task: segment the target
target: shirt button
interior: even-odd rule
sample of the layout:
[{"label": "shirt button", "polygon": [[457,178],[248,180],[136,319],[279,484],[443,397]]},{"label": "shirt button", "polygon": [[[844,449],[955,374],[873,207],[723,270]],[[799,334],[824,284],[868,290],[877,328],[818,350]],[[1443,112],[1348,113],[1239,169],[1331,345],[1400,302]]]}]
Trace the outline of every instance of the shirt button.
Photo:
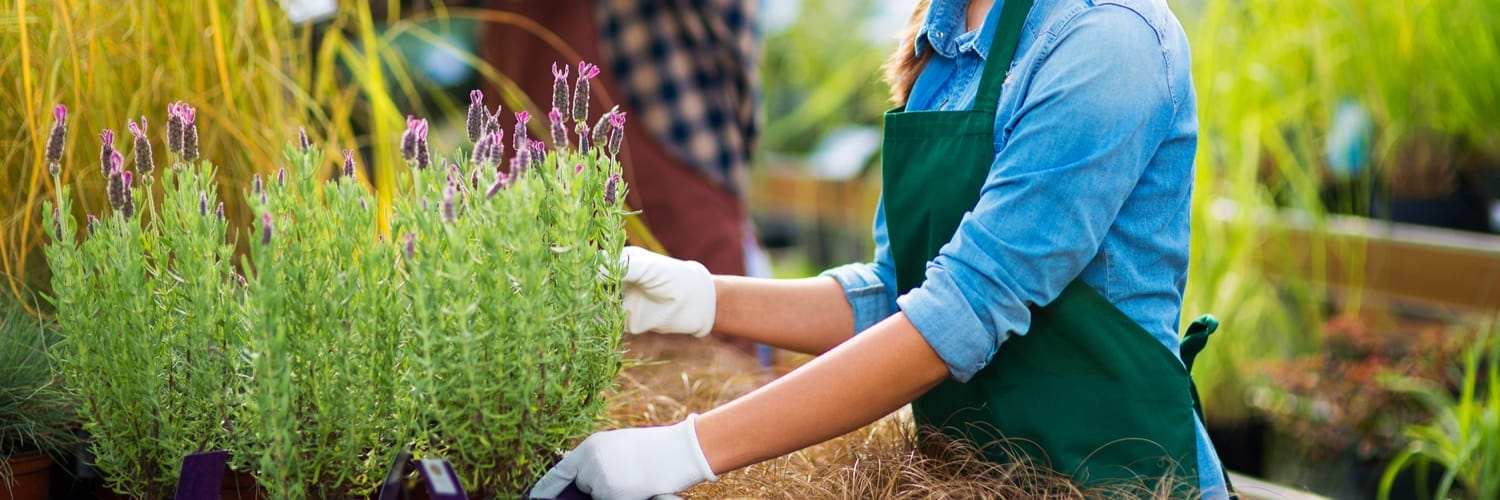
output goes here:
[{"label": "shirt button", "polygon": [[942,32],[938,32],[934,34],[935,37],[939,39],[942,39],[944,35]]}]

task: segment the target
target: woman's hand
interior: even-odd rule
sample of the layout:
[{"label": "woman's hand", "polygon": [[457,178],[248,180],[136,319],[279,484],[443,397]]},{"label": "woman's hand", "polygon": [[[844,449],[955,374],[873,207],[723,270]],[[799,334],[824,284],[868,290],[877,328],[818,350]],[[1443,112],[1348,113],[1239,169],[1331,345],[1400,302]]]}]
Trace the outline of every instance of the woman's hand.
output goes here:
[{"label": "woman's hand", "polygon": [[695,428],[697,414],[692,414],[680,423],[670,426],[626,429],[597,433],[589,437],[563,459],[542,478],[529,494],[530,498],[555,498],[570,484],[576,483],[579,490],[595,498],[634,499],[678,492],[701,482],[717,480],[700,448]]},{"label": "woman's hand", "polygon": [[635,335],[644,332],[686,334],[702,337],[709,334],[714,325],[716,306],[716,293],[713,277],[703,265],[694,261],[685,261],[661,255],[639,247],[631,246],[623,250],[621,258],[627,269],[622,284],[626,314],[626,331]]}]

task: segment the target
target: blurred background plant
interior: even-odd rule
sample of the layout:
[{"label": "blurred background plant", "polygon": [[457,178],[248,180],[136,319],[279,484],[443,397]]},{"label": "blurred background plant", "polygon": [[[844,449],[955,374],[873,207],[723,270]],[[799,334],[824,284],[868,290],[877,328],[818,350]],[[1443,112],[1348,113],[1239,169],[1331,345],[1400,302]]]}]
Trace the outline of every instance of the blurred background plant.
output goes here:
[{"label": "blurred background plant", "polygon": [[0,295],[0,490],[7,490],[12,476],[6,458],[31,453],[61,454],[75,441],[73,430],[77,427],[72,398],[62,387],[54,371],[47,351],[56,340],[55,324],[27,313],[19,301],[7,295]]},{"label": "blurred background plant", "polygon": [[1390,387],[1413,395],[1432,412],[1431,418],[1407,427],[1404,432],[1410,440],[1403,451],[1390,464],[1381,479],[1380,499],[1389,498],[1396,477],[1411,467],[1421,474],[1436,465],[1441,475],[1423,474],[1418,476],[1420,492],[1435,498],[1461,498],[1488,499],[1500,497],[1500,334],[1491,323],[1468,348],[1463,359],[1462,377],[1455,397],[1453,389],[1441,381],[1411,377],[1392,376],[1381,379]]},{"label": "blurred background plant", "polygon": [[[48,278],[41,254],[40,204],[57,189],[46,176],[41,150],[51,123],[49,110],[52,103],[70,103],[64,185],[74,186],[77,214],[98,213],[105,200],[99,183],[81,182],[98,169],[99,130],[108,128],[125,138],[125,122],[143,115],[160,117],[169,100],[181,100],[198,107],[200,127],[217,131],[204,136],[203,150],[216,165],[221,186],[246,186],[252,173],[269,174],[287,138],[302,124],[315,143],[331,147],[355,149],[374,186],[389,185],[399,156],[390,141],[370,141],[370,137],[398,136],[404,125],[403,108],[419,114],[456,111],[452,78],[486,78],[503,81],[503,77],[466,53],[461,43],[477,23],[453,21],[441,1],[417,15],[403,13],[400,2],[343,1],[335,16],[311,24],[293,24],[277,3],[206,0],[175,2],[120,2],[100,0],[19,1],[0,4],[0,121],[6,129],[0,141],[0,207],[0,274],[10,295],[19,296],[26,287],[46,291]],[[236,197],[225,196],[229,219],[242,224],[248,222],[248,210]],[[152,119],[151,137],[160,141],[163,122]],[[389,207],[389,190],[381,190],[382,223]],[[336,169],[331,159],[319,172],[324,176]],[[408,56],[419,56],[424,65],[409,65]],[[491,16],[486,22],[518,22]]]}]

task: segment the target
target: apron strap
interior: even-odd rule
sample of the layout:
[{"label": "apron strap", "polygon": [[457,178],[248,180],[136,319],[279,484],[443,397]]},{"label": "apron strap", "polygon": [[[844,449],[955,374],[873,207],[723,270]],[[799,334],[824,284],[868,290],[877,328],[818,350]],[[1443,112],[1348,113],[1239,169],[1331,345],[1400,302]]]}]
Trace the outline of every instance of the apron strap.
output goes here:
[{"label": "apron strap", "polygon": [[996,29],[996,36],[992,41],[980,82],[973,110],[994,114],[998,107],[998,101],[1004,82],[1017,47],[1024,22],[1033,4],[1033,0],[1003,0],[1002,10]]},{"label": "apron strap", "polygon": [[[1181,358],[1190,375],[1196,357],[1204,349],[1209,338],[1219,328],[1219,322],[1214,316],[1206,314],[1198,318],[1189,325],[1179,349]],[[1190,378],[1190,391],[1198,418],[1206,423],[1196,385]],[[1225,466],[1223,479],[1231,499],[1239,499],[1240,495],[1231,482],[1227,468]]]},{"label": "apron strap", "polygon": [[[1209,337],[1218,329],[1219,323],[1213,315],[1203,315],[1191,323],[1186,332],[1179,348],[1179,355],[1190,375],[1196,357],[1205,347]],[[1199,396],[1195,384],[1190,386],[1195,409],[1200,419],[1204,418]]]}]

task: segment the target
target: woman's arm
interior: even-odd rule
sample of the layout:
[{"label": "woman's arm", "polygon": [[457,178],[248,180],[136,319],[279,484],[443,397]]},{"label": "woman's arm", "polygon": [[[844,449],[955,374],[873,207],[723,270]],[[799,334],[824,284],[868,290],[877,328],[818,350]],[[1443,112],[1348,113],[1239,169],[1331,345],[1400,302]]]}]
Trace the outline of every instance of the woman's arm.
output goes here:
[{"label": "woman's arm", "polygon": [[[716,475],[806,447],[849,432],[874,421],[908,403],[949,377],[948,367],[904,315],[898,313],[791,373],[749,394],[700,416],[696,423],[697,436],[704,455]],[[788,318],[774,321],[794,321]]]},{"label": "woman's arm", "polygon": [[762,279],[733,276],[715,276],[716,309],[713,330],[722,333],[785,349],[811,354],[821,354],[850,339],[854,333],[853,311],[839,283],[832,278],[826,277],[785,280]]}]

